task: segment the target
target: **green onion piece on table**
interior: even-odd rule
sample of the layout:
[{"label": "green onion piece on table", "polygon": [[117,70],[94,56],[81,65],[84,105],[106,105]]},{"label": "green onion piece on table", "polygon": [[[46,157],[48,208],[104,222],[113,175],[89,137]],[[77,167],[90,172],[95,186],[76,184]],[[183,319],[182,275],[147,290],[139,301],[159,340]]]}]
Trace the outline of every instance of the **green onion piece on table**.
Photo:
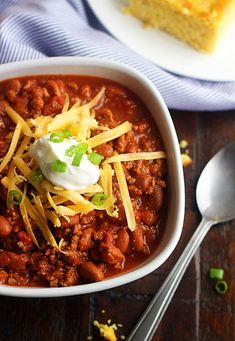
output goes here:
[{"label": "green onion piece on table", "polygon": [[50,137],[50,141],[54,143],[58,143],[63,142],[64,138],[64,136],[63,132],[55,132],[51,134]]},{"label": "green onion piece on table", "polygon": [[95,194],[92,199],[92,203],[97,206],[99,206],[103,205],[103,204],[106,200],[108,198],[107,195],[103,194]]},{"label": "green onion piece on table", "polygon": [[31,179],[34,181],[39,181],[39,182],[45,179],[45,178],[40,169],[35,169],[37,170],[33,170],[31,174]]},{"label": "green onion piece on table", "polygon": [[228,289],[228,285],[226,281],[222,280],[220,280],[216,282],[215,286],[215,290],[220,294],[224,294],[226,293]]},{"label": "green onion piece on table", "polygon": [[59,160],[54,160],[51,165],[51,167],[52,171],[61,173],[65,173],[67,168],[67,163]]},{"label": "green onion piece on table", "polygon": [[79,153],[77,152],[74,157],[72,163],[73,166],[79,167],[83,156],[85,154],[83,153]]},{"label": "green onion piece on table", "polygon": [[220,268],[211,268],[209,271],[209,275],[211,279],[213,279],[222,280],[224,276],[224,270]]},{"label": "green onion piece on table", "polygon": [[8,195],[10,203],[12,203],[16,205],[20,205],[20,204],[22,200],[22,195],[16,190],[11,190]]},{"label": "green onion piece on table", "polygon": [[95,165],[98,165],[104,158],[103,156],[95,152],[93,152],[88,156],[88,160]]}]

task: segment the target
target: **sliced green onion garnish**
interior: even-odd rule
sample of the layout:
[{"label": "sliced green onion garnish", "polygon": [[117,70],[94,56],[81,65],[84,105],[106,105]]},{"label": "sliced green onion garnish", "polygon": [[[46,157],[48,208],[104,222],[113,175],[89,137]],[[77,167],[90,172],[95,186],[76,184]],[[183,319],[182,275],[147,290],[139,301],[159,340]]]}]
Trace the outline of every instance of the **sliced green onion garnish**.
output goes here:
[{"label": "sliced green onion garnish", "polygon": [[95,194],[92,199],[92,203],[97,206],[99,206],[103,205],[103,204],[106,200],[108,198],[107,195],[103,194]]},{"label": "sliced green onion garnish", "polygon": [[63,134],[64,138],[68,138],[72,136],[71,131],[70,133],[69,129],[65,128],[64,130],[63,128]]},{"label": "sliced green onion garnish", "polygon": [[228,285],[226,281],[222,280],[220,280],[216,282],[215,286],[215,290],[220,294],[224,294],[226,293],[228,289]]},{"label": "sliced green onion garnish", "polygon": [[54,160],[51,165],[52,172],[53,171],[61,173],[65,173],[67,168],[67,163],[59,160]]},{"label": "sliced green onion garnish", "polygon": [[19,205],[21,203],[22,199],[22,195],[16,190],[11,190],[9,193],[8,198],[9,196],[9,201],[14,204],[17,205]]},{"label": "sliced green onion garnish", "polygon": [[73,145],[65,151],[65,155],[71,157],[77,153],[80,153],[85,154],[88,148],[88,144],[86,143],[81,143],[77,145]]},{"label": "sliced green onion garnish", "polygon": [[77,147],[77,145],[72,145],[70,148],[66,149],[65,154],[67,156],[71,157],[76,154],[77,150],[78,145]]},{"label": "sliced green onion garnish", "polygon": [[31,177],[33,181],[41,181],[45,179],[45,178],[40,169],[35,169],[37,170],[33,170],[31,174]]},{"label": "sliced green onion garnish", "polygon": [[224,270],[219,268],[211,268],[209,271],[209,275],[211,279],[215,279],[222,280],[224,275]]},{"label": "sliced green onion garnish", "polygon": [[74,157],[72,163],[73,166],[75,166],[79,167],[83,156],[85,154],[83,153],[79,153],[77,152]]},{"label": "sliced green onion garnish", "polygon": [[98,165],[104,158],[103,156],[95,152],[93,152],[88,156],[88,160],[94,164],[94,165]]},{"label": "sliced green onion garnish", "polygon": [[86,143],[79,143],[77,147],[77,151],[78,153],[82,153],[85,154],[86,153],[88,148],[88,144]]},{"label": "sliced green onion garnish", "polygon": [[50,137],[50,141],[54,143],[58,143],[63,142],[64,138],[64,136],[63,132],[55,132],[51,134]]}]

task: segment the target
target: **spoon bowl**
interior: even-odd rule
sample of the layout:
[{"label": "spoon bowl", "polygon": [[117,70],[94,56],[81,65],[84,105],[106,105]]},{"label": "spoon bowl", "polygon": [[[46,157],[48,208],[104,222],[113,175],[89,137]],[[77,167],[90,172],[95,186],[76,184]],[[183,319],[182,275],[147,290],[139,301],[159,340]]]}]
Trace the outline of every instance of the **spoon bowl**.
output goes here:
[{"label": "spoon bowl", "polygon": [[200,211],[201,215],[217,223],[231,220],[235,218],[235,143],[231,143],[212,157],[212,158],[207,164],[202,172],[197,185],[196,194],[197,204]]}]

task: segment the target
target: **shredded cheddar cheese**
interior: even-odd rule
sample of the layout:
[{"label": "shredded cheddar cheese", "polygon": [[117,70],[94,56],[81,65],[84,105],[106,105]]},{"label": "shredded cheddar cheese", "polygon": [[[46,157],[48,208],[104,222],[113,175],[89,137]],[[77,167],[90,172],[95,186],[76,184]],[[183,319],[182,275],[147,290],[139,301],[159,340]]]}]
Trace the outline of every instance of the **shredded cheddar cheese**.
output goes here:
[{"label": "shredded cheddar cheese", "polygon": [[20,122],[22,126],[22,130],[24,134],[29,136],[33,133],[32,132],[29,126],[25,120],[13,109],[11,107],[7,107],[5,110],[8,115],[12,121],[16,124],[18,124]]},{"label": "shredded cheddar cheese", "polygon": [[136,227],[136,223],[133,209],[130,196],[129,193],[127,184],[122,166],[120,162],[114,162],[114,167],[119,186],[124,207],[126,215],[128,226],[131,231],[134,231]]},{"label": "shredded cheddar cheese", "polygon": [[104,143],[112,140],[132,130],[132,124],[129,122],[127,121],[114,128],[97,135],[91,138],[87,141],[91,148],[93,148]]},{"label": "shredded cheddar cheese", "polygon": [[3,170],[11,160],[12,156],[13,156],[19,140],[20,135],[22,128],[22,123],[23,122],[19,121],[15,129],[11,143],[9,149],[2,162],[0,166],[0,172],[4,171]]},{"label": "shredded cheddar cheese", "polygon": [[[99,125],[95,117],[95,109],[105,92],[105,87],[102,87],[95,97],[89,102],[84,104],[78,99],[76,103],[71,106],[69,96],[65,95],[62,112],[54,117],[48,116],[41,116],[24,120],[11,106],[5,109],[8,116],[16,125],[8,151],[1,161],[0,168],[0,173],[8,166],[7,175],[1,179],[1,183],[8,190],[8,199],[10,191],[16,190],[22,197],[19,208],[26,230],[35,245],[41,248],[36,238],[35,229],[39,228],[47,243],[61,252],[66,252],[61,249],[65,244],[62,239],[58,244],[50,228],[50,223],[55,227],[61,227],[61,216],[69,221],[69,217],[79,214],[85,214],[95,210],[104,210],[110,217],[118,218],[118,211],[113,193],[113,182],[114,170],[119,184],[121,197],[125,211],[129,230],[134,231],[136,227],[136,223],[130,195],[121,162],[140,160],[153,160],[167,157],[164,151],[119,154],[115,154],[109,158],[102,160],[99,166],[100,176],[100,182],[78,191],[56,187],[51,182],[44,178],[39,181],[32,177],[32,173],[40,167],[29,153],[30,147],[41,137],[49,133],[59,133],[67,128],[74,139],[80,142],[88,144],[88,152],[92,154],[93,148],[122,136],[132,130],[132,124],[127,121],[112,129]],[[99,323],[104,335],[112,335],[106,340],[116,341],[113,325],[107,328]],[[104,202],[99,203],[91,200],[100,195],[105,197]],[[101,130],[101,133],[93,136],[93,131]],[[12,206],[7,198],[7,205]]]},{"label": "shredded cheddar cheese", "polygon": [[106,160],[105,160],[103,164],[117,162],[131,161],[142,160],[152,160],[161,158],[165,158],[166,156],[165,152],[159,151],[157,152],[146,152],[134,153],[130,153],[115,155]]}]

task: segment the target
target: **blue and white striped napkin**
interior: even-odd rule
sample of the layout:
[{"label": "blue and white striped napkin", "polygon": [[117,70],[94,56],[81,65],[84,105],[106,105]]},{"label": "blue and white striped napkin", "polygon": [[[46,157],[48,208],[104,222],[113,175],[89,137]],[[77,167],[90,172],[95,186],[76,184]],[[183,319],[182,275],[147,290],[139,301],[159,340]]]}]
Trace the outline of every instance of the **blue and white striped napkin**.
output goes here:
[{"label": "blue and white striped napkin", "polygon": [[171,108],[184,110],[207,111],[235,109],[235,82],[223,83],[201,81],[174,75],[162,69],[131,50],[106,32],[97,23],[83,0],[0,0],[0,63],[30,59],[57,56],[84,56],[104,58],[124,63],[136,69],[150,79],[159,90],[167,104]]}]

